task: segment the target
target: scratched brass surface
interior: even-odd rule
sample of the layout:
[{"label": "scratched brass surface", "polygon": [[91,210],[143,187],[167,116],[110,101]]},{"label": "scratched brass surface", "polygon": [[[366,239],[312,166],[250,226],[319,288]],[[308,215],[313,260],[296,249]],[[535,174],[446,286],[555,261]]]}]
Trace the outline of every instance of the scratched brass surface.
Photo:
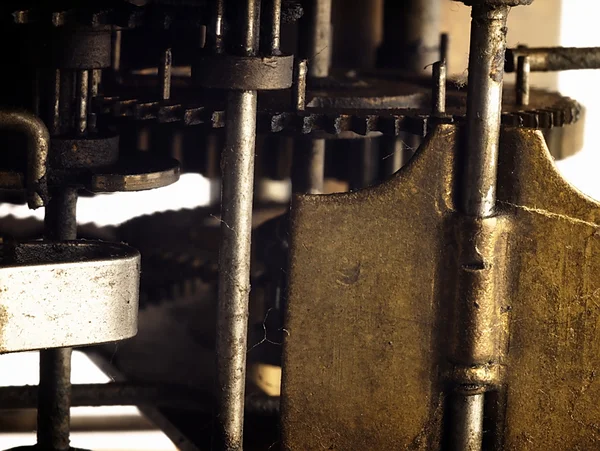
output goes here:
[{"label": "scratched brass surface", "polygon": [[[454,332],[448,323],[456,299],[457,253],[456,235],[448,232],[458,223],[453,201],[458,134],[454,126],[440,126],[425,142],[413,160],[397,176],[382,185],[358,192],[326,196],[301,196],[295,199],[293,219],[289,301],[284,358],[282,417],[284,450],[440,449],[443,395]],[[506,287],[498,287],[501,323],[509,327],[508,354],[499,356],[507,392],[504,450],[587,450],[600,449],[600,387],[596,380],[600,361],[600,342],[595,335],[600,319],[600,259],[598,255],[598,226],[600,205],[575,191],[557,174],[540,132],[506,129],[502,136],[498,200],[503,222],[507,222]]]},{"label": "scratched brass surface", "polygon": [[451,197],[454,129],[445,125],[431,135],[409,165],[389,182],[364,191],[326,196],[301,196],[294,201],[291,268],[283,382],[283,449],[302,450],[327,450],[430,449],[436,446],[441,425],[441,388],[436,368],[439,360],[435,321],[444,284],[440,275],[445,249],[443,215],[454,209]]}]

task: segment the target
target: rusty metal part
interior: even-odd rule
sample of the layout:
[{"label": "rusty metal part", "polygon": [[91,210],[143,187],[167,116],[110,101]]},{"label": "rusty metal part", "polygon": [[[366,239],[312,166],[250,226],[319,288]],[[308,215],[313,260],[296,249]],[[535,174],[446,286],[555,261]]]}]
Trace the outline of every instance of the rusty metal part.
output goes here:
[{"label": "rusty metal part", "polygon": [[[592,426],[600,419],[593,373],[600,359],[594,328],[600,313],[593,303],[600,286],[600,264],[597,259],[600,205],[574,190],[557,172],[540,131],[506,128],[501,137],[497,199],[499,215],[494,228],[502,239],[490,239],[481,251],[486,255],[503,251],[494,257],[511,263],[504,270],[494,267],[501,261],[488,262],[488,272],[500,271],[489,289],[498,294],[496,308],[489,311],[496,340],[507,335],[493,353],[499,366],[480,367],[458,375],[449,363],[454,326],[447,322],[457,291],[456,275],[461,265],[455,235],[459,223],[455,192],[460,140],[455,125],[440,125],[429,135],[413,159],[390,181],[359,192],[325,196],[296,196],[293,206],[289,304],[285,336],[282,402],[283,449],[318,449],[323,446],[335,449],[438,449],[446,383],[470,376],[508,393],[503,420],[504,449],[550,448],[561,442],[561,449],[593,449],[597,437]],[[331,241],[331,230],[336,230],[337,238]]]},{"label": "rusty metal part", "polygon": [[[27,193],[29,207],[33,209],[44,206],[48,199],[48,191],[46,174],[50,137],[47,129],[43,122],[36,117],[26,112],[0,110],[0,129],[5,130],[13,130],[24,134],[27,139],[27,178],[25,186]],[[19,177],[9,176],[7,181],[19,182]],[[0,179],[4,178],[4,174],[0,173]],[[5,183],[0,182],[5,187]]]},{"label": "rusty metal part", "polygon": [[[343,109],[307,108],[302,111],[258,111],[258,125],[260,132],[277,133],[281,132],[307,134],[318,131],[334,134],[352,132],[363,135],[375,131],[390,135],[406,132],[423,136],[430,125],[436,122],[431,113],[430,106],[431,99],[428,97],[423,99],[423,109],[404,109],[400,108],[380,109]],[[159,102],[146,102],[135,99],[120,99],[116,97],[97,98],[97,109],[105,114],[137,120],[157,120],[161,123],[170,123],[179,122],[187,126],[205,124],[213,128],[224,128],[226,114],[225,109],[181,104],[163,104]],[[580,103],[559,94],[537,89],[531,89],[531,102],[526,110],[514,105],[514,96],[507,97],[501,123],[505,125],[529,128],[544,128],[559,127],[577,122],[582,109]],[[455,98],[449,90],[447,96],[447,116],[443,121],[460,123],[464,123],[464,96],[461,94],[463,106],[453,101]]]},{"label": "rusty metal part", "polygon": [[117,163],[119,155],[119,135],[96,135],[82,138],[55,137],[51,139],[51,146],[52,150],[49,161],[51,168],[62,169],[87,169],[110,166]]},{"label": "rusty metal part", "polygon": [[192,78],[197,85],[202,87],[220,89],[251,90],[280,90],[290,88],[292,84],[293,66],[294,57],[289,55],[273,56],[240,56],[220,54],[207,54],[199,57],[192,69]]},{"label": "rusty metal part", "polygon": [[511,49],[507,49],[505,67],[506,72],[516,72],[518,68],[518,57],[528,57],[530,62],[530,71],[535,72],[562,71],[571,70],[594,69],[600,69],[600,47],[584,48],[569,48],[561,47],[539,48],[530,48],[523,46]]}]

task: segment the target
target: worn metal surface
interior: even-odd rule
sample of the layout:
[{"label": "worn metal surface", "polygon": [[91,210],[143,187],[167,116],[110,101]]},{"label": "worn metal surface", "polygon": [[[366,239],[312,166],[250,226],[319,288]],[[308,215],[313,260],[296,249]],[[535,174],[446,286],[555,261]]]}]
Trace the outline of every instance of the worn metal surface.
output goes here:
[{"label": "worn metal surface", "polygon": [[55,137],[51,139],[52,152],[49,157],[49,164],[54,169],[87,169],[108,166],[117,163],[119,155],[119,135],[96,135],[83,138]]},{"label": "worn metal surface", "polygon": [[[456,301],[456,276],[459,264],[453,231],[459,224],[454,201],[459,142],[456,127],[442,124],[428,137],[413,159],[390,182],[358,192],[326,196],[296,196],[294,203],[289,301],[285,339],[282,402],[283,449],[295,450],[314,449],[348,450],[359,449],[439,449],[444,383],[457,380],[448,364],[453,336],[448,310]],[[508,128],[502,133],[497,198],[499,219],[504,223],[507,270],[494,284],[499,303],[495,312],[501,319],[496,333],[508,335],[508,350],[498,355],[498,367],[488,374],[488,390],[507,390],[506,413],[503,419],[504,449],[578,449],[595,449],[599,439],[594,425],[600,422],[595,374],[600,363],[600,350],[595,335],[600,313],[594,302],[600,289],[600,262],[597,258],[600,205],[577,192],[560,177],[539,131]],[[471,374],[481,383],[486,375],[484,368]]]},{"label": "worn metal surface", "polygon": [[0,129],[17,131],[23,133],[27,138],[27,173],[26,184],[28,203],[29,207],[33,209],[44,206],[48,199],[46,172],[50,137],[48,130],[42,121],[38,118],[26,112],[1,110],[0,113]]},{"label": "worn metal surface", "polygon": [[[140,257],[138,252],[124,245],[88,241],[60,243],[29,243],[19,244],[13,249],[4,248],[4,258],[0,271],[0,282],[3,288],[0,298],[0,309],[2,316],[0,331],[0,352],[11,352],[38,349],[92,344],[124,339],[135,335],[137,328],[137,313]],[[82,326],[73,328],[73,323]]]},{"label": "worn metal surface", "polygon": [[282,56],[240,56],[217,54],[208,54],[199,58],[192,71],[195,82],[200,86],[209,88],[224,89],[255,90],[277,90],[286,89],[292,86],[293,64],[294,57],[286,55]]},{"label": "worn metal surface", "polygon": [[538,48],[530,48],[522,46],[512,49],[508,49],[506,55],[505,68],[506,72],[515,72],[518,68],[518,57],[528,57],[530,61],[531,71],[536,72],[544,72],[587,69],[600,69],[600,47],[584,48],[570,48],[560,47]]}]

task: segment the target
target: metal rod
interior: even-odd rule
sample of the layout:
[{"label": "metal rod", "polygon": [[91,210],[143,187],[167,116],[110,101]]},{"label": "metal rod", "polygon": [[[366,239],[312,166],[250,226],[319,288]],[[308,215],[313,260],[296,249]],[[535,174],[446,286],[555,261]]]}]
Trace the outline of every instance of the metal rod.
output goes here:
[{"label": "metal rod", "polygon": [[514,72],[518,70],[518,60],[519,56],[528,56],[530,60],[531,72],[545,72],[571,70],[600,69],[600,47],[582,48],[566,48],[562,47],[540,48],[530,48],[523,46],[507,50],[505,68],[506,72]]},{"label": "metal rod", "polygon": [[351,145],[353,149],[351,160],[349,179],[349,184],[350,190],[359,190],[373,185],[377,179],[379,154],[378,148],[379,138],[365,138],[361,139],[352,140]]},{"label": "metal rod", "polygon": [[300,57],[308,60],[308,76],[315,78],[323,78],[329,76],[329,72],[331,57],[331,35],[332,31],[331,22],[331,0],[311,0],[305,3],[305,13],[301,21],[300,28]]},{"label": "metal rod", "polygon": [[61,77],[61,73],[60,69],[53,69],[52,72],[52,82],[51,89],[52,89],[49,115],[51,119],[50,122],[50,132],[53,136],[60,134],[60,99]]},{"label": "metal rod", "polygon": [[215,5],[213,25],[212,44],[213,50],[217,53],[222,53],[224,50],[224,29],[225,7],[225,0],[216,0]]},{"label": "metal rod", "polygon": [[171,95],[172,62],[172,51],[169,47],[162,52],[158,69],[158,73],[160,88],[160,93],[162,100],[169,100]]},{"label": "metal rod", "polygon": [[270,27],[269,38],[269,50],[272,55],[280,55],[281,53],[280,49],[281,45],[281,21],[282,7],[281,0],[268,0],[269,12]]},{"label": "metal rod", "polygon": [[39,386],[37,439],[39,448],[59,451],[68,450],[69,446],[71,383],[70,379],[71,371],[71,348],[60,348],[40,351],[40,381]]},{"label": "metal rod", "polygon": [[448,33],[442,33],[440,36],[440,48],[439,52],[440,56],[440,61],[444,61],[446,64],[446,68],[448,65],[449,43],[449,37]]},{"label": "metal rod", "polygon": [[325,159],[326,141],[323,139],[296,139],[293,160],[293,171],[292,188],[294,193],[322,194],[324,189],[324,179]]},{"label": "metal rod", "polygon": [[405,156],[407,152],[405,143],[402,137],[394,137],[382,136],[380,142],[381,150],[380,152],[382,164],[383,178],[386,178],[396,173],[405,163]]},{"label": "metal rod", "polygon": [[467,395],[457,394],[453,396],[452,409],[453,407],[453,420],[452,439],[454,443],[453,451],[481,451],[482,447],[483,437],[484,401],[485,395],[482,393],[472,395]]},{"label": "metal rod", "polygon": [[[38,444],[40,448],[60,451],[69,449],[70,412],[71,402],[71,348],[60,348],[40,351],[40,379],[38,397],[38,428],[37,432]],[[77,232],[76,215],[77,192],[76,188],[64,188],[54,193],[46,208],[45,221],[45,235],[47,239],[60,241],[76,239]]]},{"label": "metal rod", "polygon": [[[257,91],[233,91],[228,94],[225,142],[222,157],[221,239],[219,257],[219,291],[218,296],[216,349],[217,359],[218,427],[217,431],[219,444],[227,451],[242,451],[243,445],[244,401],[246,376],[247,335],[250,283],[251,239],[257,104]],[[241,32],[231,44],[247,55],[254,56],[259,48],[260,18],[260,0],[245,0],[245,20]]]},{"label": "metal rod", "polygon": [[89,74],[87,70],[81,70],[77,72],[76,81],[76,91],[75,95],[76,99],[77,116],[77,132],[81,135],[85,134],[87,130],[88,103],[89,85]]},{"label": "metal rod", "polygon": [[[139,405],[171,407],[197,411],[210,412],[211,400],[201,393],[187,387],[149,384],[140,384],[125,382],[117,382],[104,384],[84,384],[72,385],[71,390],[72,396],[71,407],[88,406],[120,406]],[[6,409],[23,409],[34,408],[38,401],[39,390],[37,386],[12,386],[10,387],[0,387],[0,405]]]},{"label": "metal rod", "polygon": [[379,56],[379,63],[382,67],[403,69],[411,72],[426,74],[426,67],[439,59],[439,54],[441,19],[441,0],[384,0],[384,37]]},{"label": "metal rod", "polygon": [[526,56],[518,56],[518,65],[516,81],[516,103],[520,106],[525,106],[529,105],[530,99],[530,71],[531,73],[530,57]]},{"label": "metal rod", "polygon": [[[96,96],[98,98],[100,85],[102,78],[102,73],[101,69],[93,69],[89,71],[88,76],[91,80],[89,84],[88,101],[91,105]],[[88,108],[88,132],[95,132],[97,127],[97,114],[92,112],[92,108]]]},{"label": "metal rod", "polygon": [[433,64],[433,86],[432,107],[434,115],[441,115],[445,113],[446,105],[446,80],[447,78],[446,65],[445,61],[440,61]]},{"label": "metal rod", "polygon": [[306,107],[306,99],[307,77],[308,69],[307,64],[307,60],[298,60],[294,62],[295,66],[294,82],[293,87],[293,97],[294,105],[297,111],[304,111]]},{"label": "metal rod", "polygon": [[509,7],[492,8],[482,5],[474,5],[472,12],[472,16],[467,105],[467,125],[466,168],[463,186],[462,207],[464,213],[470,216],[488,217],[494,214],[496,198],[497,170],[504,69],[503,65],[506,46],[506,24]]},{"label": "metal rod", "polygon": [[114,30],[112,37],[112,70],[116,73],[120,72],[121,68],[121,57],[122,35],[122,30]]}]

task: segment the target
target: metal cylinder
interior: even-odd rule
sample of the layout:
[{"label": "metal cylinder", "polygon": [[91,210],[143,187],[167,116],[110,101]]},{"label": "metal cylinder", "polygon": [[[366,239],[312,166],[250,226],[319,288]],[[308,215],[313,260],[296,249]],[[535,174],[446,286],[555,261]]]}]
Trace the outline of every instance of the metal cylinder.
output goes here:
[{"label": "metal cylinder", "polygon": [[439,59],[439,54],[441,19],[441,0],[384,0],[384,32],[383,43],[379,52],[378,62],[381,67],[402,69],[418,73],[426,73],[426,67]]},{"label": "metal cylinder", "polygon": [[529,105],[530,97],[530,78],[531,66],[529,56],[518,56],[518,64],[516,80],[516,103],[520,106],[525,106]]},{"label": "metal cylinder", "polygon": [[[244,398],[245,394],[247,339],[250,281],[251,239],[256,129],[257,91],[231,91],[228,96],[225,130],[225,145],[221,156],[222,182],[221,205],[221,237],[219,257],[219,284],[216,339],[218,408],[217,437],[220,446],[227,451],[241,451],[243,447]],[[259,46],[260,0],[245,0],[243,13],[238,5],[237,20],[245,19],[228,42],[228,47],[242,55],[253,56],[257,53]]]},{"label": "metal cylinder", "polygon": [[462,211],[469,216],[488,217],[494,214],[496,198],[497,168],[501,114],[505,51],[506,47],[506,24],[509,7],[492,8],[477,5],[473,7],[472,16],[467,105],[467,126],[466,165],[463,180]]},{"label": "metal cylinder", "polygon": [[76,104],[76,122],[77,120],[76,129],[78,134],[82,135],[86,133],[88,125],[87,121],[88,117],[88,104],[89,76],[88,70],[81,70],[77,72],[76,81],[76,90],[75,94]]},{"label": "metal cylinder", "polygon": [[446,65],[445,61],[435,62],[433,66],[433,85],[432,108],[434,114],[440,115],[445,113],[446,105],[446,84],[447,80]]},{"label": "metal cylinder", "polygon": [[61,348],[40,351],[40,378],[38,400],[37,439],[39,448],[55,451],[64,451],[69,450],[70,413],[71,401],[71,348]]},{"label": "metal cylinder", "polygon": [[318,78],[328,77],[331,58],[331,40],[332,36],[331,15],[331,0],[310,0],[304,3],[305,12],[300,22],[300,36],[299,41],[300,45],[299,52],[300,58],[307,59],[309,63],[308,68],[308,73],[309,77]]},{"label": "metal cylinder", "polygon": [[292,184],[292,189],[294,193],[322,194],[324,187],[324,178],[325,160],[326,140],[322,139],[313,140],[307,139],[299,139],[295,141],[294,151]]},{"label": "metal cylinder", "polygon": [[[37,435],[39,448],[60,451],[69,449],[69,438],[71,395],[71,348],[60,348],[40,351],[40,379],[38,399],[38,424]],[[76,214],[77,192],[76,188],[65,188],[53,194],[51,199],[46,208],[45,219],[45,235],[47,239],[59,241],[76,239],[77,231]]]},{"label": "metal cylinder", "polygon": [[545,72],[571,70],[596,69],[600,69],[600,47],[582,48],[569,48],[561,47],[539,48],[530,48],[523,46],[507,50],[505,68],[506,72],[516,72],[518,65],[518,58],[522,56],[529,57],[531,72]]},{"label": "metal cylinder", "polygon": [[162,100],[169,100],[171,96],[171,89],[172,67],[172,52],[170,48],[166,48],[161,54],[160,61],[158,68],[158,74],[160,90],[160,95]]},{"label": "metal cylinder", "polygon": [[453,424],[452,433],[453,451],[481,451],[482,447],[483,437],[484,401],[484,393],[469,395],[455,394],[453,397],[452,408]]}]

